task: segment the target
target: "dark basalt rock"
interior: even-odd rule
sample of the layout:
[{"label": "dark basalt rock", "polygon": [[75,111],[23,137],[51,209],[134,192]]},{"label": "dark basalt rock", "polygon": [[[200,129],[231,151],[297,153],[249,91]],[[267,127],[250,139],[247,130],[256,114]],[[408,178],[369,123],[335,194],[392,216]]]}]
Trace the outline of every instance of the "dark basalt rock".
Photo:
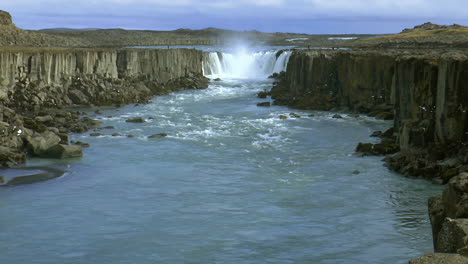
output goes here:
[{"label": "dark basalt rock", "polygon": [[338,114],[335,114],[331,117],[337,119],[342,119],[343,117],[342,116]]},{"label": "dark basalt rock", "polygon": [[261,91],[257,93],[257,97],[260,98],[265,99],[263,98],[268,98],[266,97],[270,95],[271,94],[267,91]]},{"label": "dark basalt rock", "polygon": [[255,104],[260,107],[267,107],[271,106],[271,103],[269,102],[262,102]]},{"label": "dark basalt rock", "polygon": [[136,117],[128,119],[127,118],[126,122],[135,123],[144,123],[146,122],[144,118],[142,117]]},{"label": "dark basalt rock", "polygon": [[77,145],[83,147],[90,147],[90,144],[85,142],[79,141],[71,141],[72,146],[73,145]]},{"label": "dark basalt rock", "polygon": [[150,136],[147,137],[149,138],[163,138],[168,136],[168,134],[166,133],[157,133],[159,134],[154,134]]},{"label": "dark basalt rock", "polygon": [[392,154],[397,152],[400,150],[397,144],[396,145],[393,141],[389,140],[390,141],[383,141],[379,143],[374,144],[372,143],[358,143],[358,144],[355,151],[360,155],[362,156],[366,156],[385,155]]}]

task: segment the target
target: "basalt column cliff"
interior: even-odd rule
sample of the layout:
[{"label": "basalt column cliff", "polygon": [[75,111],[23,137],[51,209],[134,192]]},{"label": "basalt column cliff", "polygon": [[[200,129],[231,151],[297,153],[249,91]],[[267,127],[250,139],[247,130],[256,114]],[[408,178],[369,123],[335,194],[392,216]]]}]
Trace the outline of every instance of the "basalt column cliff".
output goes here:
[{"label": "basalt column cliff", "polygon": [[[468,241],[465,236],[468,232],[466,221],[468,217],[467,203],[468,153],[466,144],[468,139],[468,58],[460,52],[443,52],[431,54],[420,54],[416,51],[407,52],[339,51],[295,51],[291,57],[284,78],[278,82],[271,92],[277,103],[305,109],[332,110],[363,113],[386,119],[394,119],[394,127],[382,133],[383,141],[377,144],[360,143],[357,150],[366,154],[388,154],[385,159],[386,163],[390,168],[407,175],[428,178],[441,183],[450,183],[444,194],[430,199],[430,215],[436,252],[452,253],[468,251],[461,249],[468,245]],[[447,263],[466,263],[466,259],[457,255],[437,255],[432,259],[456,261]],[[431,255],[413,263],[439,263],[427,261]]]},{"label": "basalt column cliff", "polygon": [[26,151],[32,155],[56,157],[47,150],[56,145],[63,145],[62,148],[67,148],[68,140],[67,133],[71,131],[82,132],[96,125],[96,121],[85,118],[79,121],[78,115],[71,111],[53,111],[73,105],[104,105],[134,103],[145,103],[155,95],[182,89],[199,88],[207,88],[207,80],[202,74],[203,52],[189,49],[165,50],[92,50],[84,49],[72,50],[50,49],[35,51],[21,49],[0,52],[0,132],[2,136],[0,142],[0,161],[4,166],[24,162]]}]

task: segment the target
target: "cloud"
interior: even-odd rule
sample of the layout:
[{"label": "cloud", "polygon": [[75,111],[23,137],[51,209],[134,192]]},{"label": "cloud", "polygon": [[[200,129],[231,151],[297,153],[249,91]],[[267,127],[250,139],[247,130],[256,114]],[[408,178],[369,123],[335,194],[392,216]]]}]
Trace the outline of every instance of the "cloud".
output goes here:
[{"label": "cloud", "polygon": [[181,27],[222,27],[227,25],[231,28],[268,29],[272,31],[280,24],[283,31],[289,27],[289,31],[316,31],[318,26],[331,25],[335,28],[352,22],[361,27],[372,21],[368,28],[384,28],[387,32],[390,27],[384,25],[393,25],[396,31],[400,30],[401,25],[408,27],[421,22],[432,21],[442,23],[466,23],[468,16],[468,2],[457,0],[303,0],[171,0],[88,0],[74,1],[52,0],[33,0],[5,1],[0,8],[11,12],[17,25],[26,28],[41,28],[53,26],[81,27],[85,26],[94,27],[113,27],[136,28],[167,29]]}]

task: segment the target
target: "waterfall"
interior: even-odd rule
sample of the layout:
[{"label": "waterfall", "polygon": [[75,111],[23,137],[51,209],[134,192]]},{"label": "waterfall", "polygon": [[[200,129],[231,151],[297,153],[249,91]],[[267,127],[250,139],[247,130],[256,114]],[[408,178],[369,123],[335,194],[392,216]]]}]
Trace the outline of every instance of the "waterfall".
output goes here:
[{"label": "waterfall", "polygon": [[250,52],[243,49],[233,53],[217,52],[209,52],[203,64],[204,75],[212,77],[229,78],[265,78],[275,72],[285,71],[291,52],[286,50],[274,51]]}]

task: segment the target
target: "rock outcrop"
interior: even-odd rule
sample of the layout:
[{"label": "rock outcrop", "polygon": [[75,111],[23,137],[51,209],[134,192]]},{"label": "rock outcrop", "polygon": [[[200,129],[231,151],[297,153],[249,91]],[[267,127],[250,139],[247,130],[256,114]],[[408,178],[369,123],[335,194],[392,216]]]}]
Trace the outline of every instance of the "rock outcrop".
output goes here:
[{"label": "rock outcrop", "polygon": [[270,91],[276,103],[306,109],[349,111],[363,113],[386,119],[394,118],[395,143],[400,152],[386,158],[389,167],[406,175],[437,179],[443,182],[447,182],[459,173],[468,170],[468,157],[465,143],[468,139],[468,98],[465,86],[468,80],[468,58],[456,52],[442,53],[418,53],[412,51],[410,56],[407,52],[339,51],[296,51],[291,55],[285,77]]},{"label": "rock outcrop", "polygon": [[13,24],[12,20],[12,16],[7,12],[0,10],[0,26],[8,26]]}]

